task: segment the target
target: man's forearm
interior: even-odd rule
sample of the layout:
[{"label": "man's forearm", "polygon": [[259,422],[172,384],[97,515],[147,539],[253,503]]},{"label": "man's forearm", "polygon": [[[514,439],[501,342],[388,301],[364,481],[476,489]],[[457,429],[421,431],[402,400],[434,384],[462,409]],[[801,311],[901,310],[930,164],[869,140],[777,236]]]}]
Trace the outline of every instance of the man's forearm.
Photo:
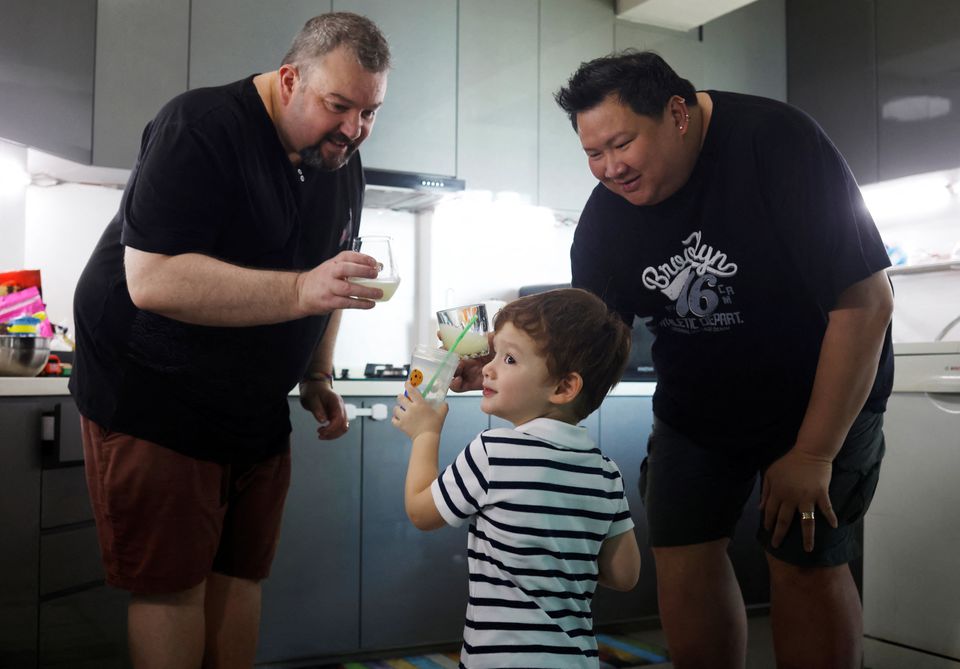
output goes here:
[{"label": "man's forearm", "polygon": [[129,248],[127,254],[128,285],[134,302],[139,308],[192,324],[212,326],[248,326],[277,323],[302,317],[298,302],[298,273],[244,268],[204,255],[191,253],[173,256],[159,256],[148,254],[148,263],[138,262],[144,258],[143,254],[132,261]]}]

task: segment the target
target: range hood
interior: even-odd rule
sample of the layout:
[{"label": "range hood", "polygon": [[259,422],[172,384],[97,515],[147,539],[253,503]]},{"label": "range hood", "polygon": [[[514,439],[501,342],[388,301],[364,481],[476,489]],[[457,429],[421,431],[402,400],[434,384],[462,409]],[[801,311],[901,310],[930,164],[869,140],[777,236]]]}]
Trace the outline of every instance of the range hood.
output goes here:
[{"label": "range hood", "polygon": [[441,201],[456,192],[463,191],[465,187],[464,181],[453,177],[437,175],[365,168],[364,173],[366,184],[364,196],[364,207],[414,212],[432,208]]}]

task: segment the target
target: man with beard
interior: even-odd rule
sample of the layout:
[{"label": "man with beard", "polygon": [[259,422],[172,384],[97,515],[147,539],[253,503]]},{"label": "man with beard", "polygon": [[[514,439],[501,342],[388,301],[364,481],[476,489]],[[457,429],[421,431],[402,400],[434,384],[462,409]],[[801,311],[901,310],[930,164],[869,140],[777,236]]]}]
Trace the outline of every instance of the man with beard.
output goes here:
[{"label": "man with beard", "polygon": [[342,399],[332,390],[333,350],[341,308],[371,309],[382,291],[349,283],[347,277],[376,277],[375,260],[345,249],[358,231],[364,184],[357,148],[369,134],[385,93],[390,56],[385,37],[369,19],[348,13],[330,13],[308,20],[278,69],[220,87],[192,90],[170,101],[144,131],[139,155],[116,215],[106,229],[80,279],[74,298],[79,352],[70,386],[81,414],[86,470],[108,584],[132,592],[127,619],[132,660],[137,667],[250,667],[254,660],[260,612],[260,580],[267,577],[277,541],[290,470],[288,392],[300,381],[301,404],[318,418],[320,439],[336,439],[348,429]]}]

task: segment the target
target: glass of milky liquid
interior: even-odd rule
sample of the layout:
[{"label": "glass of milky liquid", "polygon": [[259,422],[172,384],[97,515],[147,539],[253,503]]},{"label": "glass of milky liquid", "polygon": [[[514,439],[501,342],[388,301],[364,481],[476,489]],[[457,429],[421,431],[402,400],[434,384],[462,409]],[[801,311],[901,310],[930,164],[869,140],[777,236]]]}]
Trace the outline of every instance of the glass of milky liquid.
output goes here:
[{"label": "glass of milky liquid", "polygon": [[387,236],[363,236],[352,239],[351,250],[373,257],[378,263],[378,276],[374,278],[350,277],[349,281],[360,285],[377,288],[383,290],[383,297],[375,301],[384,302],[390,299],[395,293],[400,282],[400,277],[396,262],[392,251],[391,238]]},{"label": "glass of milky liquid", "polygon": [[439,328],[439,336],[442,342],[442,348],[448,351],[474,316],[477,316],[456,347],[456,353],[463,357],[477,357],[489,354],[489,343],[488,334],[493,332],[493,320],[503,303],[497,302],[488,302],[469,305],[442,310],[437,312],[437,317]]}]

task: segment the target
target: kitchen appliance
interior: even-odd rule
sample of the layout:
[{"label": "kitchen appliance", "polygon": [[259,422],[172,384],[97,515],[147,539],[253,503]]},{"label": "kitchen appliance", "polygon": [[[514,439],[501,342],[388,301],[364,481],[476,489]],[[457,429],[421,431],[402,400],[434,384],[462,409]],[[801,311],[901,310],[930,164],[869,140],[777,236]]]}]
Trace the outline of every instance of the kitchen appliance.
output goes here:
[{"label": "kitchen appliance", "polygon": [[464,190],[465,182],[454,177],[428,174],[365,168],[364,173],[366,184],[364,195],[364,208],[417,212],[433,208],[441,201],[452,194]]},{"label": "kitchen appliance", "polygon": [[[651,349],[655,336],[647,324],[647,320],[634,316],[631,333],[631,349],[626,368],[622,377],[622,381],[656,381],[656,375],[653,365]],[[518,292],[520,297],[559,288],[569,288],[572,284],[535,284],[521,287]]]},{"label": "kitchen appliance", "polygon": [[960,341],[895,343],[895,378],[884,426],[887,449],[877,490],[864,527],[863,592],[865,668],[874,669],[960,669],[960,521],[956,518],[960,504],[960,386]]}]

